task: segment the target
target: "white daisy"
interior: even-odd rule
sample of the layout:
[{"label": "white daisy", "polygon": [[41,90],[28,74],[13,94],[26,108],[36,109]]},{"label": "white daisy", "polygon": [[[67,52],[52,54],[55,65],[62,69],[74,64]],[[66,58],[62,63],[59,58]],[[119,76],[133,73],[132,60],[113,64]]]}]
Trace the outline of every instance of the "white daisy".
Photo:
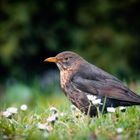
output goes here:
[{"label": "white daisy", "polygon": [[117,133],[122,133],[123,132],[123,128],[117,128],[116,132],[117,130]]},{"label": "white daisy", "polygon": [[59,111],[54,107],[51,107],[50,110],[53,114],[55,114]]},{"label": "white daisy", "polygon": [[95,99],[97,100],[92,100],[92,103],[93,105],[97,105],[102,104],[101,101],[101,99]]},{"label": "white daisy", "polygon": [[61,112],[60,115],[62,117],[66,116],[68,114],[64,112]]},{"label": "white daisy", "polygon": [[47,121],[53,123],[58,119],[58,114],[55,114],[47,118]]},{"label": "white daisy", "polygon": [[18,109],[15,107],[10,107],[5,110],[12,114],[16,114]]},{"label": "white daisy", "polygon": [[20,108],[22,111],[26,111],[28,108],[29,107],[25,104],[24,104],[20,106]]},{"label": "white daisy", "polygon": [[97,105],[102,104],[101,101],[102,100],[96,97],[98,96],[88,95],[87,96],[88,100],[92,102],[93,105]]},{"label": "white daisy", "polygon": [[13,114],[7,111],[3,111],[5,112],[2,112],[2,116],[6,117],[7,118],[8,118]]},{"label": "white daisy", "polygon": [[119,109],[121,111],[125,111],[126,107],[122,106],[120,106]]},{"label": "white daisy", "polygon": [[91,95],[87,95],[88,100],[92,101],[96,99],[98,97]]},{"label": "white daisy", "polygon": [[38,123],[38,125],[37,125],[40,130],[46,130],[47,129],[47,125],[42,123]]},{"label": "white daisy", "polygon": [[115,108],[113,107],[107,107],[107,111],[112,113],[115,112]]}]

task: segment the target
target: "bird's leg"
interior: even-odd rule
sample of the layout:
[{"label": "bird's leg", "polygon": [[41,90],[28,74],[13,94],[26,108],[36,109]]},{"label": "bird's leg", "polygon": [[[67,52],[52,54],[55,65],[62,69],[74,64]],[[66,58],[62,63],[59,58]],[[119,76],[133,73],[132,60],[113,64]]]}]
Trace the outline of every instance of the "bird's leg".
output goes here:
[{"label": "bird's leg", "polygon": [[97,117],[101,118],[100,117],[100,113],[99,106],[96,106],[97,112]]}]

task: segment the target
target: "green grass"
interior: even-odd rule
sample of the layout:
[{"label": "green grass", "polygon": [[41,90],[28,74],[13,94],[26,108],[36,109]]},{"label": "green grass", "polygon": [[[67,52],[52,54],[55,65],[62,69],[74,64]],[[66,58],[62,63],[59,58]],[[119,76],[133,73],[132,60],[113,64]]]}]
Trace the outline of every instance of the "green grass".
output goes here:
[{"label": "green grass", "polygon": [[[27,102],[28,108],[25,112],[20,109],[21,102],[9,102],[5,99],[1,105],[0,122],[0,139],[31,140],[40,139],[61,140],[65,139],[70,140],[79,140],[96,139],[100,140],[117,139],[121,139],[136,140],[140,139],[140,106],[128,107],[125,112],[121,112],[118,107],[115,113],[110,113],[103,115],[99,113],[99,117],[91,118],[82,114],[77,118],[72,112],[70,106],[71,105],[63,94],[55,95],[55,94],[51,96],[37,95],[32,100],[32,102]],[[47,122],[47,118],[52,115],[49,107],[55,106],[58,110],[58,120],[54,124]],[[13,106],[18,107],[18,112],[10,118],[6,118],[2,116],[2,112],[6,110],[6,108]],[[49,133],[47,130],[40,130],[38,127],[38,123],[42,123],[53,128]],[[124,130],[119,134],[116,129],[121,128]],[[65,112],[67,114],[64,116],[60,116],[61,112]]]}]

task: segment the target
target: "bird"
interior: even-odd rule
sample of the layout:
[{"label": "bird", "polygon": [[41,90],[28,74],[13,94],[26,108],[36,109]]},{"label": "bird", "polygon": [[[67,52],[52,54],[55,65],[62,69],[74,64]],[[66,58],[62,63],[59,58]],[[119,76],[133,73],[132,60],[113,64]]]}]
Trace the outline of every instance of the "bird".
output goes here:
[{"label": "bird", "polygon": [[131,90],[125,85],[124,86],[123,82],[111,74],[110,74],[102,69],[90,63],[76,53],[71,51],[66,51],[58,53],[55,57],[50,57],[45,59],[44,62],[51,62],[56,63],[57,66],[60,71],[60,83],[61,87],[65,94],[71,102],[74,105],[82,112],[87,115],[91,116],[97,116],[98,112],[97,107],[101,113],[107,113],[107,107],[111,107],[115,108],[120,106],[124,106],[140,105],[140,95],[137,94]]}]

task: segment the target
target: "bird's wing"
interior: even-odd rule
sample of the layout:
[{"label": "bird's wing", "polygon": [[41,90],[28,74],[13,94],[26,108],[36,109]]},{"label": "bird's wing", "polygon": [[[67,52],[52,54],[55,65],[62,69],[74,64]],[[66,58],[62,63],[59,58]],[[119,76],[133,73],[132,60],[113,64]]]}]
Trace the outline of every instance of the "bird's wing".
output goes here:
[{"label": "bird's wing", "polygon": [[[101,96],[110,98],[125,101],[137,103],[140,103],[140,96],[136,94],[132,91],[130,90],[125,86],[118,80],[114,77],[109,74],[109,76],[108,76],[105,74],[103,72],[101,76],[100,74],[98,78],[98,73],[96,73],[96,78],[94,78],[90,79],[85,77],[88,77],[83,74],[78,74],[80,73],[76,74],[75,74],[72,79],[73,84],[80,90],[86,93],[94,95],[101,95]],[[94,74],[95,76],[95,73]]]}]

